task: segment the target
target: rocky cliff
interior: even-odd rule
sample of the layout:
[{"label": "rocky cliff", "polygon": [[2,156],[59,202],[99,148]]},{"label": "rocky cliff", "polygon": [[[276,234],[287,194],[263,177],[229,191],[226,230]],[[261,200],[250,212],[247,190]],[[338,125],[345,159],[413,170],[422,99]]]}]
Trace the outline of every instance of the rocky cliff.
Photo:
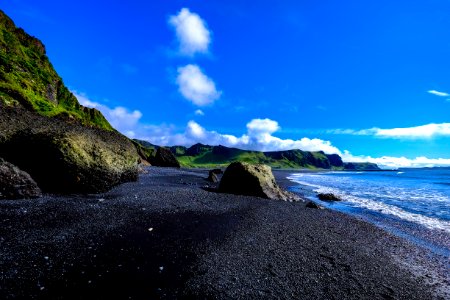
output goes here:
[{"label": "rocky cliff", "polygon": [[101,113],[97,110],[81,106],[74,95],[70,92],[52,66],[46,54],[45,47],[42,42],[26,33],[23,29],[17,28],[10,18],[0,11],[0,156],[30,174],[44,192],[71,193],[87,193],[104,191],[119,183],[137,178],[137,163],[139,158],[136,149],[130,140],[113,129]]}]

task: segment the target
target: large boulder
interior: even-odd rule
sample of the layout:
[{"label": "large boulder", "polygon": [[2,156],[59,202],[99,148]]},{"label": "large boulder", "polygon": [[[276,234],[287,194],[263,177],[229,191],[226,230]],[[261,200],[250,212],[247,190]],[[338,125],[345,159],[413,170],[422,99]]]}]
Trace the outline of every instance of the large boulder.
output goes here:
[{"label": "large boulder", "polygon": [[29,173],[43,191],[53,193],[92,193],[103,192],[120,183],[137,179],[138,173],[137,165],[139,158],[135,147],[126,137],[115,131],[109,131],[93,127],[83,126],[77,122],[72,123],[55,118],[48,118],[29,111],[16,108],[4,108],[0,107],[2,111],[0,118],[0,155],[23,170]]},{"label": "large boulder", "polygon": [[171,167],[180,168],[180,164],[176,158],[173,154],[169,149],[163,147],[159,147],[156,152],[155,156],[151,158],[151,159],[150,163],[154,166],[163,167]]},{"label": "large boulder", "polygon": [[254,196],[271,199],[278,199],[286,201],[291,201],[300,199],[297,196],[281,189],[276,182],[270,167],[262,164],[251,164],[243,162],[234,162],[228,166],[223,175],[219,185],[219,190],[220,192],[244,195]]},{"label": "large boulder", "polygon": [[34,180],[33,180],[29,174],[21,170],[12,164],[0,158],[0,199],[14,199],[31,198],[35,198],[41,196],[41,191]]}]

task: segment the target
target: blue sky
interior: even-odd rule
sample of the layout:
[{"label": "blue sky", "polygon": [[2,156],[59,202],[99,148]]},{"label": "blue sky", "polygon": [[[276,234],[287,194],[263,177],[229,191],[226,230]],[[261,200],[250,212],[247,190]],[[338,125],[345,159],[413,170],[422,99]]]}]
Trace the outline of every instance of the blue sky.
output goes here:
[{"label": "blue sky", "polygon": [[144,139],[160,145],[189,145],[198,142],[261,150],[275,150],[295,148],[339,153],[348,161],[368,160],[387,166],[411,166],[450,165],[450,58],[450,0],[413,1],[126,1],[52,1],[10,0],[0,6],[21,27],[44,42],[49,57],[57,71],[83,104],[100,109],[115,127],[128,136]]}]

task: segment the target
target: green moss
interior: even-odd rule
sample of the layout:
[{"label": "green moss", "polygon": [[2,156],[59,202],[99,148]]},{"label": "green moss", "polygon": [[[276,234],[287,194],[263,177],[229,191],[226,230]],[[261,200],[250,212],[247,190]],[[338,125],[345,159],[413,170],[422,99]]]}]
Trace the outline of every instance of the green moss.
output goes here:
[{"label": "green moss", "polygon": [[76,98],[64,85],[62,80],[54,69],[46,55],[44,45],[37,39],[29,35],[20,28],[16,28],[13,22],[0,9],[0,101],[5,105],[10,106],[19,104],[42,115],[49,117],[64,117],[77,120],[87,126],[93,126],[108,130],[113,129],[101,113],[97,110],[83,107],[79,104]]}]

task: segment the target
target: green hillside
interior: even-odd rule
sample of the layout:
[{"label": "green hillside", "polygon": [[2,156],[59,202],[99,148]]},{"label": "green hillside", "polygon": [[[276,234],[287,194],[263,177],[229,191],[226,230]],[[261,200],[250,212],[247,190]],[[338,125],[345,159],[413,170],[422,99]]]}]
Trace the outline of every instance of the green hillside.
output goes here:
[{"label": "green hillside", "polygon": [[28,110],[36,112],[43,116],[54,117],[70,120],[77,121],[87,126],[93,126],[108,130],[112,130],[111,126],[98,110],[81,106],[74,95],[69,91],[54,69],[47,56],[45,47],[40,40],[27,34],[23,29],[16,27],[13,21],[0,10],[0,104],[8,106],[22,106]]},{"label": "green hillside", "polygon": [[196,144],[188,148],[180,146],[169,147],[170,149],[177,158],[182,166],[187,167],[206,167],[204,168],[226,166],[231,163],[237,161],[252,163],[261,163],[269,165],[274,168],[291,169],[305,168],[312,169],[343,169],[343,163],[341,159],[338,155],[328,155],[321,152],[311,152],[299,150],[278,151],[270,152],[251,151],[234,148],[230,148],[223,146],[212,146],[200,144]]}]

